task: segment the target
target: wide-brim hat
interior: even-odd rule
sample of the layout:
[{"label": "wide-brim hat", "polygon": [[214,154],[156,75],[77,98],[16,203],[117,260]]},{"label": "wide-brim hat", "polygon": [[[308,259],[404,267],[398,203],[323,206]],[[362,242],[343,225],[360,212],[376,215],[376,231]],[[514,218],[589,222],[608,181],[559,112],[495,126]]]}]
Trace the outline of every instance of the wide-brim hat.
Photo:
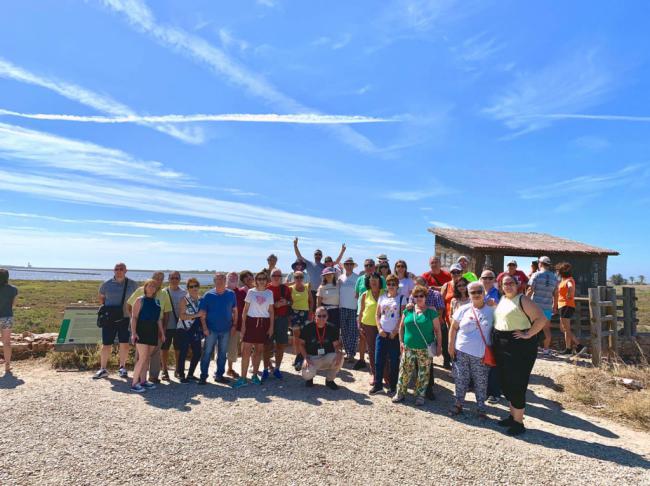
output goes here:
[{"label": "wide-brim hat", "polygon": [[291,264],[291,266],[292,270],[296,271],[297,267],[300,266],[304,269],[306,268],[306,265],[304,261],[300,260],[296,260],[295,262]]},{"label": "wide-brim hat", "polygon": [[353,266],[353,268],[355,268],[359,265],[356,263],[355,263],[352,257],[348,257],[343,263],[343,265],[348,264],[352,264]]},{"label": "wide-brim hat", "polygon": [[327,267],[322,270],[321,275],[324,276],[330,274],[336,274],[336,271],[334,267]]}]

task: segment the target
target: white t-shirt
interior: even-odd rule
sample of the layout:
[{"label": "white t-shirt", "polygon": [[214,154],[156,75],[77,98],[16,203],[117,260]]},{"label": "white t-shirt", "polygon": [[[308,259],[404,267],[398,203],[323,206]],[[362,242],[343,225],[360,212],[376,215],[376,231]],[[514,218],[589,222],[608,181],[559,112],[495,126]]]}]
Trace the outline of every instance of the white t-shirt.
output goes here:
[{"label": "white t-shirt", "polygon": [[318,287],[317,293],[317,297],[321,297],[321,302],[323,306],[330,307],[339,307],[339,289],[337,285],[333,284],[323,284]]},{"label": "white t-shirt", "polygon": [[347,309],[356,310],[358,301],[355,297],[355,287],[359,275],[353,272],[348,277],[344,274],[338,278],[339,285],[340,307]]},{"label": "white t-shirt", "polygon": [[415,283],[413,279],[406,277],[408,278],[403,278],[399,280],[398,295],[403,295],[404,299],[407,300],[415,286]]},{"label": "white t-shirt", "polygon": [[387,332],[393,332],[397,327],[400,321],[401,313],[401,308],[407,304],[407,299],[401,296],[401,307],[400,305],[400,296],[398,293],[395,297],[391,297],[386,294],[382,294],[378,300],[378,307],[380,311],[380,321],[381,329]]},{"label": "white t-shirt", "polygon": [[473,304],[471,302],[458,308],[453,315],[453,319],[459,323],[459,329],[456,336],[455,349],[470,355],[477,357],[483,357],[485,352],[485,347],[475,319],[473,309],[480,320],[482,332],[488,345],[491,345],[491,335],[494,319],[494,313],[495,307],[485,305],[480,309],[473,308]]},{"label": "white t-shirt", "polygon": [[267,289],[262,291],[259,291],[254,288],[248,290],[247,294],[244,301],[249,304],[249,307],[247,315],[250,317],[259,318],[270,318],[269,310],[269,306],[274,304],[274,300],[272,291]]}]

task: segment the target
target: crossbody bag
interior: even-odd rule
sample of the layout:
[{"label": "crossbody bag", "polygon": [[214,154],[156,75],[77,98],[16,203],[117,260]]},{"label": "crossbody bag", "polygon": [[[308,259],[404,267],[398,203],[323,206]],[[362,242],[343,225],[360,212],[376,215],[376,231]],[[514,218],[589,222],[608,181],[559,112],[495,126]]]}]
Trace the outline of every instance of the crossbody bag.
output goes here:
[{"label": "crossbody bag", "polygon": [[120,306],[114,306],[103,305],[99,308],[96,322],[98,327],[102,328],[109,325],[114,324],[124,319],[124,304],[129,281],[128,278],[125,278],[123,291]]},{"label": "crossbody bag", "polygon": [[437,353],[437,346],[436,342],[435,335],[433,340],[431,343],[427,343],[427,341],[417,323],[416,316],[416,311],[414,307],[413,312],[413,322],[424,342],[426,346],[428,354],[432,358],[436,357]]},{"label": "crossbody bag", "polygon": [[476,320],[478,329],[485,347],[484,355],[481,360],[481,363],[489,367],[496,367],[496,361],[494,353],[491,346],[488,345],[485,338],[481,328],[480,321],[472,303],[472,311]]}]

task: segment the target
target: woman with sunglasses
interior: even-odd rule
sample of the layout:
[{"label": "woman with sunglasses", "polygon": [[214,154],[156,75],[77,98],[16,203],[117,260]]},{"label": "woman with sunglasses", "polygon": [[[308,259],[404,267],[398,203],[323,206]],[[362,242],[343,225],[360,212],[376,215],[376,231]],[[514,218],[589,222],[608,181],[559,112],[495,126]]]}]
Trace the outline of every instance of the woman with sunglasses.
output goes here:
[{"label": "woman with sunglasses", "polygon": [[380,263],[377,267],[377,270],[384,282],[387,277],[387,276],[391,274],[391,270],[389,264],[386,262],[382,262],[384,263]]},{"label": "woman with sunglasses", "polygon": [[[192,277],[188,279],[186,284],[187,292],[185,296],[180,300],[179,307],[179,318],[176,332],[179,343],[179,360],[176,367],[179,374],[181,383],[189,383],[189,381],[198,379],[194,376],[194,372],[201,358],[201,342],[203,335],[201,328],[200,320],[198,316],[200,301],[199,293],[200,285],[198,280]],[[189,348],[192,352],[192,355],[187,375],[185,373],[185,363]]]},{"label": "woman with sunglasses", "polygon": [[449,413],[450,416],[457,416],[463,412],[464,401],[471,382],[473,382],[477,405],[477,414],[480,419],[487,419],[485,402],[487,397],[488,375],[490,368],[482,363],[486,348],[486,344],[490,346],[494,315],[494,307],[485,304],[485,290],[482,284],[478,282],[472,282],[468,285],[471,302],[458,308],[452,317],[452,324],[450,330],[448,351],[455,363],[455,404]]},{"label": "woman with sunglasses", "polygon": [[[237,274],[233,272],[237,277],[237,279],[229,277],[227,286],[235,293],[238,317],[237,322],[233,325],[229,339],[227,355],[228,367],[226,374],[235,380],[241,376],[234,370],[234,364],[237,360],[241,352],[241,338],[242,316],[243,310],[245,303],[245,298],[249,289],[254,287],[254,276],[252,272],[248,270],[244,270]],[[238,287],[238,283],[243,286]]]},{"label": "woman with sunglasses", "polygon": [[[395,395],[399,370],[400,344],[398,337],[402,311],[407,303],[407,299],[398,293],[399,280],[396,275],[389,275],[386,280],[387,292],[379,297],[377,306],[376,317],[378,328],[375,347],[375,365],[377,370],[384,370],[388,358],[389,369],[388,378],[390,396]],[[382,381],[377,378],[369,393],[374,394],[383,391]]]},{"label": "woman with sunglasses", "polygon": [[267,289],[268,278],[266,272],[262,271],[255,274],[255,287],[248,290],[242,315],[242,346],[241,377],[233,384],[233,388],[239,388],[247,385],[248,368],[252,358],[253,371],[251,382],[260,386],[261,381],[258,375],[260,363],[263,355],[265,343],[274,335],[274,300],[272,291]]},{"label": "woman with sunglasses", "polygon": [[470,299],[468,291],[468,287],[469,281],[465,277],[461,277],[458,282],[454,286],[454,296],[450,304],[451,311],[449,316],[452,317],[455,312],[462,306],[469,303]]},{"label": "woman with sunglasses", "polygon": [[165,339],[165,330],[163,326],[163,311],[160,303],[155,297],[159,287],[159,283],[152,279],[148,279],[143,286],[143,295],[137,298],[132,306],[131,327],[131,338],[138,354],[138,359],[134,368],[131,391],[141,393],[148,389],[155,389],[155,384],[146,380],[146,374],[149,367],[149,362],[151,355],[156,348],[159,342],[164,343]]},{"label": "woman with sunglasses", "polygon": [[495,355],[499,377],[503,392],[509,403],[510,413],[507,417],[498,422],[499,426],[508,427],[507,431],[508,435],[519,435],[525,432],[525,428],[523,424],[525,407],[525,397],[529,380],[537,355],[537,339],[532,339],[543,329],[547,322],[542,309],[529,298],[518,291],[518,283],[512,276],[506,275],[502,281],[502,287],[503,295],[495,310],[495,315],[493,339]]},{"label": "woman with sunglasses", "polygon": [[326,267],[322,272],[322,281],[317,291],[317,301],[316,306],[319,307],[323,306],[327,309],[328,315],[328,322],[335,326],[340,330],[339,291],[336,269],[333,267]]},{"label": "woman with sunglasses", "polygon": [[398,276],[399,282],[398,294],[404,297],[405,302],[408,299],[412,291],[415,286],[415,281],[411,277],[407,269],[407,263],[403,260],[397,260],[394,266],[394,275]]},{"label": "woman with sunglasses", "polygon": [[417,366],[417,375],[415,387],[415,404],[419,406],[423,405],[426,391],[429,380],[429,366],[432,360],[427,348],[431,343],[436,342],[436,356],[441,355],[441,334],[438,313],[432,309],[428,309],[426,304],[427,288],[419,285],[414,288],[412,295],[415,301],[415,305],[412,310],[406,309],[403,313],[399,328],[399,332],[402,354],[400,365],[397,393],[393,399],[393,403],[398,403],[404,401],[409,383]]},{"label": "woman with sunglasses", "polygon": [[364,336],[369,357],[369,364],[371,376],[371,386],[374,386],[377,382],[381,383],[382,376],[382,372],[376,373],[375,364],[376,338],[378,333],[377,320],[377,305],[379,297],[385,292],[381,287],[381,277],[377,272],[365,277],[365,287],[368,289],[361,295],[360,304],[358,325],[361,335]]}]

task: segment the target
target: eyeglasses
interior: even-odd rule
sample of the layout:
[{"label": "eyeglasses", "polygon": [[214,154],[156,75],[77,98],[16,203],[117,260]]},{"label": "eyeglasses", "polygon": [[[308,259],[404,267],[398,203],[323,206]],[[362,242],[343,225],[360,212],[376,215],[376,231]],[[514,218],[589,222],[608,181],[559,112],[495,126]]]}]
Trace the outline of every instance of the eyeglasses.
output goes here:
[{"label": "eyeglasses", "polygon": [[449,272],[453,275],[460,275],[461,273],[462,272],[456,270],[454,271]]},{"label": "eyeglasses", "polygon": [[394,283],[389,283],[388,282],[387,287],[398,287],[398,285]]},{"label": "eyeglasses", "polygon": [[406,266],[402,264],[398,264],[397,263],[396,268],[406,268]]},{"label": "eyeglasses", "polygon": [[316,314],[316,317],[321,318],[327,318],[328,316],[328,314]]},{"label": "eyeglasses", "polygon": [[279,275],[277,274],[273,275],[272,274],[271,278],[281,278],[282,276],[280,273]]},{"label": "eyeglasses", "polygon": [[314,256],[318,256],[322,257],[322,253],[314,253]]},{"label": "eyeglasses", "polygon": [[172,276],[174,277],[169,277],[169,280],[180,280],[180,277],[176,276]]},{"label": "eyeglasses", "polygon": [[113,269],[115,270],[113,271],[126,271],[126,268],[122,267],[117,267]]},{"label": "eyeglasses", "polygon": [[424,295],[414,295],[413,297],[416,299],[422,298],[426,298],[426,296]]},{"label": "eyeglasses", "polygon": [[469,294],[472,295],[481,295],[484,293],[481,291],[470,291]]},{"label": "eyeglasses", "polygon": [[481,280],[494,280],[494,277],[480,277]]},{"label": "eyeglasses", "polygon": [[201,286],[194,284],[190,285],[188,285],[188,289],[193,289],[198,288]]},{"label": "eyeglasses", "polygon": [[304,277],[302,276],[296,276],[295,275],[294,280],[304,280]]},{"label": "eyeglasses", "polygon": [[371,268],[375,266],[372,264],[364,264],[365,269],[366,268]]}]

